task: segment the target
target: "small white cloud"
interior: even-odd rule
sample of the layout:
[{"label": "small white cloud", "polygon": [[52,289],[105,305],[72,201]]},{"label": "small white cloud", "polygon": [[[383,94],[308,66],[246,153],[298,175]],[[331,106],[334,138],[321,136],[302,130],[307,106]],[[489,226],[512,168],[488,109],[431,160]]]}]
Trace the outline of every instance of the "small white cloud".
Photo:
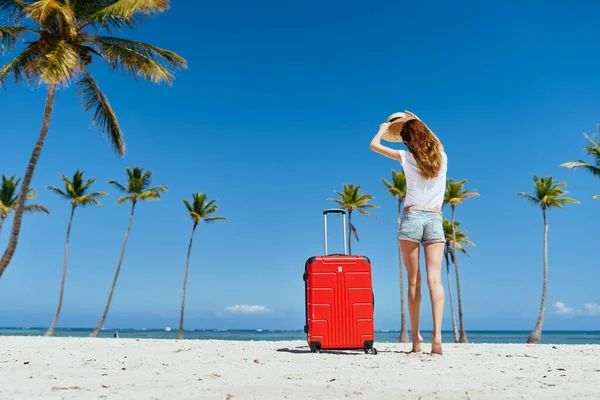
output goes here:
[{"label": "small white cloud", "polygon": [[225,308],[225,311],[232,313],[245,314],[252,314],[267,313],[272,311],[264,306],[256,305],[234,305]]},{"label": "small white cloud", "polygon": [[575,315],[581,313],[581,310],[575,309],[566,305],[565,303],[561,302],[556,302],[552,305],[556,310],[557,314],[567,316]]},{"label": "small white cloud", "polygon": [[588,315],[595,316],[600,316],[600,304],[596,303],[584,303],[584,307],[585,311]]}]

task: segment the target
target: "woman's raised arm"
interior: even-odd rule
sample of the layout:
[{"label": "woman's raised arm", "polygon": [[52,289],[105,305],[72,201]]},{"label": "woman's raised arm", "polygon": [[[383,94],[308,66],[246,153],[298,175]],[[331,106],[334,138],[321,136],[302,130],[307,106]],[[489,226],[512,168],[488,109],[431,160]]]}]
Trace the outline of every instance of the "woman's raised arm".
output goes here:
[{"label": "woman's raised arm", "polygon": [[395,160],[401,161],[400,151],[388,147],[381,144],[381,140],[382,136],[386,130],[389,123],[384,123],[380,125],[380,129],[371,142],[369,147],[373,151],[380,154]]}]

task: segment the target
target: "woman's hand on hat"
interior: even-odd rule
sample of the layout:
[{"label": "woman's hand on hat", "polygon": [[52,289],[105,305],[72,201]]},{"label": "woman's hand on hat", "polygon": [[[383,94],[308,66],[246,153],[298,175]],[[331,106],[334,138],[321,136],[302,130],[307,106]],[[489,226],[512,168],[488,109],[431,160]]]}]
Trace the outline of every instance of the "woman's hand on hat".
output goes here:
[{"label": "woman's hand on hat", "polygon": [[380,125],[380,130],[379,128],[378,134],[383,134],[387,129],[390,123],[386,122],[385,122],[381,124]]}]

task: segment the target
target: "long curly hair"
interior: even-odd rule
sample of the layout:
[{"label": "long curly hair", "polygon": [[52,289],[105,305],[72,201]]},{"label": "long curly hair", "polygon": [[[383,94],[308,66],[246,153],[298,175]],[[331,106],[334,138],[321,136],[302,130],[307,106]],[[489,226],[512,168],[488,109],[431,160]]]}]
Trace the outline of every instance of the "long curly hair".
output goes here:
[{"label": "long curly hair", "polygon": [[400,134],[404,143],[415,159],[421,175],[425,179],[430,179],[438,176],[442,166],[442,161],[441,144],[424,123],[417,119],[411,119],[404,124]]}]

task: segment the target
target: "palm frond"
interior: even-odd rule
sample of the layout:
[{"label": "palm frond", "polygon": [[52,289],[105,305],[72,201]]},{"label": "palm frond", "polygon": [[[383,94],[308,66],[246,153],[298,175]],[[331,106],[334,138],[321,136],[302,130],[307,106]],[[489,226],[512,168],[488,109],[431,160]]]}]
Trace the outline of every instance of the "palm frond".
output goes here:
[{"label": "palm frond", "polygon": [[128,192],[127,188],[117,181],[113,180],[109,180],[108,183],[115,186],[117,189],[123,193],[128,193]]},{"label": "palm frond", "polygon": [[79,94],[82,99],[84,111],[88,111],[95,108],[93,123],[97,124],[102,133],[107,137],[112,146],[121,157],[125,152],[125,144],[123,140],[123,134],[120,128],[117,118],[106,97],[90,74],[85,70],[83,70],[83,78],[77,84],[79,88]]},{"label": "palm frond", "polygon": [[89,194],[77,197],[73,200],[78,204],[84,207],[90,205],[96,205],[100,206],[102,205],[97,198],[99,197],[103,197],[109,195],[105,192],[94,192]]},{"label": "palm frond", "polygon": [[456,250],[465,254],[470,257],[470,254],[466,250],[462,244],[467,244],[470,246],[475,246],[475,243],[472,242],[467,235],[465,229],[458,229],[460,225],[460,222],[454,220],[454,227],[455,231],[453,237],[452,225],[450,221],[445,217],[443,221],[443,226],[444,234],[446,242],[446,247],[450,249],[454,246],[454,237],[456,237]]},{"label": "palm frond", "polygon": [[192,193],[192,202],[185,200],[182,200],[191,217],[195,224],[197,224],[203,221],[208,223],[221,220],[226,220],[226,217],[216,216],[212,216],[218,211],[218,205],[216,204],[216,200],[207,200],[206,194],[202,193]]},{"label": "palm frond", "polygon": [[29,1],[19,0],[0,0],[0,14],[8,15],[9,21],[15,21],[15,22],[19,21],[24,14],[24,10],[28,5]]},{"label": "palm frond", "polygon": [[164,63],[174,68],[179,68],[187,66],[185,60],[173,52],[156,47],[145,43],[111,37],[99,36],[91,37],[92,44],[96,49],[110,64],[113,70],[120,70],[134,78],[142,78],[153,83],[160,83],[165,82],[172,84],[174,76],[163,64]]},{"label": "palm frond", "polygon": [[208,217],[210,218],[206,218],[203,220],[207,223],[209,223],[217,221],[227,220],[227,218],[225,217]]},{"label": "palm frond", "polygon": [[585,170],[587,171],[594,176],[600,177],[600,167],[593,166],[588,163],[581,160],[578,161],[568,162],[560,165],[562,166],[571,169],[576,169],[580,168]]},{"label": "palm frond", "polygon": [[358,208],[357,210],[360,214],[371,217],[376,218],[376,216],[368,212],[361,208]]},{"label": "palm frond", "polygon": [[398,172],[392,169],[392,179],[393,183],[388,182],[385,178],[381,178],[381,180],[384,184],[388,190],[389,194],[395,197],[400,201],[404,201],[407,191],[406,176],[404,171]]},{"label": "palm frond", "polygon": [[30,187],[27,192],[26,199],[27,200],[33,199],[33,198],[37,197],[37,193],[35,193],[36,188]]},{"label": "palm frond", "polygon": [[40,83],[59,85],[57,84],[68,84],[77,71],[79,66],[79,62],[78,55],[74,48],[65,40],[56,40],[50,44],[50,49],[37,58],[34,59],[27,63],[26,68],[26,72],[36,77]]},{"label": "palm frond", "polygon": [[120,29],[124,27],[134,27],[137,21],[136,16],[139,14],[149,16],[166,11],[169,7],[169,0],[119,0],[117,1],[111,1],[110,4],[103,4],[102,8],[87,16],[88,21],[100,23],[107,29],[114,28]]},{"label": "palm frond", "polygon": [[517,196],[520,196],[530,201],[535,204],[539,204],[541,201],[541,199],[539,199],[532,195],[524,192],[521,192],[517,193]]},{"label": "palm frond", "polygon": [[351,232],[357,241],[358,243],[359,241],[359,236],[357,230],[353,224],[351,223],[349,227]]},{"label": "palm frond", "polygon": [[75,16],[71,8],[60,1],[54,0],[37,0],[32,3],[23,9],[27,16],[33,19],[39,26],[52,26],[58,16],[64,24],[72,25],[74,21]]},{"label": "palm frond", "polygon": [[168,190],[165,186],[158,186],[149,189],[137,195],[137,199],[142,200],[159,200],[161,197],[161,193],[162,193]]},{"label": "palm frond", "polygon": [[29,205],[25,205],[24,207],[24,211],[30,213],[41,213],[50,214],[49,210],[44,206],[36,204],[33,204]]},{"label": "palm frond", "polygon": [[184,199],[183,202],[185,206],[188,211],[188,212],[192,213],[195,211],[193,211],[194,209],[189,201]]},{"label": "palm frond", "polygon": [[23,82],[24,81],[31,82],[34,78],[35,74],[31,70],[27,68],[29,64],[33,62],[39,54],[39,50],[35,44],[30,44],[26,49],[13,59],[4,64],[0,70],[0,87],[4,86],[7,79],[11,74],[16,84]]},{"label": "palm frond", "polygon": [[600,195],[595,195],[594,194],[593,199],[600,199]]},{"label": "palm frond", "polygon": [[125,202],[130,202],[134,200],[133,196],[127,196],[119,198],[116,202],[116,204],[121,204]]},{"label": "palm frond", "polygon": [[4,55],[7,52],[11,51],[15,49],[17,44],[17,40],[21,38],[24,32],[28,31],[29,29],[25,27],[21,26],[0,26],[0,54]]},{"label": "palm frond", "polygon": [[332,201],[337,204],[344,207],[345,203],[343,200],[331,198],[328,198],[329,201]]},{"label": "palm frond", "polygon": [[446,185],[446,190],[444,196],[444,204],[448,204],[454,206],[460,204],[465,200],[469,198],[481,196],[473,190],[469,189],[464,189],[464,186],[467,181],[466,179],[459,181],[455,181],[451,178],[447,178]]},{"label": "palm frond", "polygon": [[182,57],[172,51],[161,48],[147,43],[108,36],[94,36],[90,38],[91,42],[100,46],[103,45],[114,46],[141,54],[146,57],[154,61],[166,64],[173,68],[178,69],[187,67],[187,61]]},{"label": "palm frond", "polygon": [[570,193],[562,188],[566,186],[566,182],[559,182],[550,176],[538,177],[534,174],[533,178],[534,182],[534,195],[523,192],[516,193],[520,196],[531,202],[540,206],[544,210],[551,208],[557,208],[562,209],[564,204],[571,203],[580,203],[573,198],[563,197]]},{"label": "palm frond", "polygon": [[60,189],[56,187],[52,186],[48,186],[47,189],[52,191],[62,197],[66,199],[69,199],[69,196],[64,192]]},{"label": "palm frond", "polygon": [[553,201],[557,204],[561,204],[559,205],[571,203],[577,204],[581,203],[577,200],[572,198],[559,197],[561,198],[554,198]]}]

